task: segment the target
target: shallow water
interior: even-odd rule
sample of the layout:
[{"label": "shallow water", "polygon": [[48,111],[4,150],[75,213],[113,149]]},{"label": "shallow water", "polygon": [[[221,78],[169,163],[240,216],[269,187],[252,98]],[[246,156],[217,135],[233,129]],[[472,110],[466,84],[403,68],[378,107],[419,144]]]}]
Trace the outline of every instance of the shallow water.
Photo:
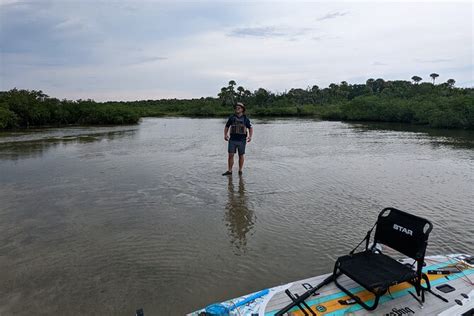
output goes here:
[{"label": "shallow water", "polygon": [[247,162],[243,176],[221,177],[226,167],[226,144],[223,139],[224,119],[145,118],[140,125],[120,127],[76,127],[0,134],[0,315],[42,315],[59,313],[63,315],[134,315],[135,309],[143,307],[146,315],[179,315],[214,302],[293,280],[329,272],[336,257],[346,253],[363,237],[383,207],[392,206],[430,218],[435,226],[430,238],[429,254],[464,252],[473,254],[474,216],[474,132],[429,130],[400,125],[360,124],[306,120],[254,120],[255,138],[247,147]]}]

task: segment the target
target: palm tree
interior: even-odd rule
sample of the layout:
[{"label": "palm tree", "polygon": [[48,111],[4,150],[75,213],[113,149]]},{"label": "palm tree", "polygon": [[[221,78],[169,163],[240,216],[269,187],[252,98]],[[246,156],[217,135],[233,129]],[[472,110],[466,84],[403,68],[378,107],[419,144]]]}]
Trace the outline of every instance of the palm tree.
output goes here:
[{"label": "palm tree", "polygon": [[375,80],[373,78],[369,78],[366,82],[366,86],[370,89],[371,92],[374,92],[374,86]]},{"label": "palm tree", "polygon": [[416,83],[414,84],[418,84],[422,79],[421,77],[415,75],[415,77],[414,75],[411,79]]},{"label": "palm tree", "polygon": [[440,76],[438,75],[440,74],[435,73],[431,73],[430,76],[433,80],[433,86],[435,83],[435,79]]},{"label": "palm tree", "polygon": [[385,87],[385,81],[381,78],[379,78],[375,80],[374,85],[376,89],[376,92],[381,92]]},{"label": "palm tree", "polygon": [[237,89],[239,96],[240,97],[242,97],[244,93],[245,89],[241,86],[240,85]]},{"label": "palm tree", "polygon": [[332,82],[329,86],[330,92],[332,96],[336,96],[338,94],[339,90],[339,86],[337,84],[333,83]]},{"label": "palm tree", "polygon": [[220,93],[218,93],[218,97],[224,99],[227,93],[227,89],[226,87],[222,87]]},{"label": "palm tree", "polygon": [[259,88],[259,89],[255,91],[254,96],[255,94],[255,100],[257,104],[257,105],[262,106],[268,100],[269,96],[269,95],[268,91],[263,88]]},{"label": "palm tree", "polygon": [[455,82],[455,80],[453,79],[448,79],[447,82],[448,86],[451,88],[454,86]]},{"label": "palm tree", "polygon": [[222,105],[226,106],[227,105],[233,105],[234,103],[234,98],[233,91],[230,91],[230,89],[226,87],[222,87],[224,88],[221,88],[221,92],[218,95],[218,96],[222,101]]}]

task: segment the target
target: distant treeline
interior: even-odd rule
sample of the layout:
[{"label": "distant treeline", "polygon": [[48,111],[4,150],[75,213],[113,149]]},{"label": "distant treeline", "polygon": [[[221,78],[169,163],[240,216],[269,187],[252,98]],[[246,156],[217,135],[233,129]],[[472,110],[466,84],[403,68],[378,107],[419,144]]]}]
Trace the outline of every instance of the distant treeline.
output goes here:
[{"label": "distant treeline", "polygon": [[241,86],[235,88],[235,81],[230,81],[228,86],[222,88],[218,96],[223,104],[228,105],[241,101],[248,105],[249,112],[258,116],[317,116],[323,119],[335,120],[398,122],[425,125],[438,128],[453,128],[474,129],[474,88],[455,88],[455,79],[449,79],[446,83],[434,84],[438,74],[434,73],[430,75],[433,81],[421,83],[422,78],[417,76],[412,77],[413,82],[401,80],[391,81],[368,79],[365,84],[349,84],[344,81],[339,84],[332,83],[327,87],[322,89],[315,85],[306,89],[292,89],[283,93],[275,94],[261,88],[252,93]]},{"label": "distant treeline", "polygon": [[0,92],[0,128],[9,128],[37,126],[56,126],[76,124],[87,125],[114,124],[130,124],[137,123],[140,118],[138,112],[132,109],[129,105],[121,104],[112,105],[103,103],[98,103],[91,100],[79,100],[75,101],[65,100],[60,100],[56,98],[50,98],[41,91],[34,91],[13,89],[5,92]]},{"label": "distant treeline", "polygon": [[40,91],[14,90],[0,92],[0,128],[9,128],[52,125],[87,124],[128,124],[137,123],[141,117],[158,116],[218,117],[230,115],[233,106],[236,102],[244,102],[247,107],[247,114],[254,116],[316,116],[323,119],[364,121],[399,122],[426,125],[439,128],[455,128],[474,129],[474,88],[456,88],[454,79],[450,79],[445,83],[435,84],[436,74],[431,74],[432,83],[420,83],[421,77],[412,76],[413,83],[409,81],[386,81],[382,79],[368,79],[365,84],[349,84],[344,81],[339,84],[333,84],[321,89],[317,85],[303,89],[296,88],[282,93],[273,93],[262,88],[252,92],[237,84],[232,79],[227,86],[222,88],[216,98],[211,97],[185,100],[175,99],[147,100],[128,102],[96,102],[92,100],[61,100],[49,97]]}]

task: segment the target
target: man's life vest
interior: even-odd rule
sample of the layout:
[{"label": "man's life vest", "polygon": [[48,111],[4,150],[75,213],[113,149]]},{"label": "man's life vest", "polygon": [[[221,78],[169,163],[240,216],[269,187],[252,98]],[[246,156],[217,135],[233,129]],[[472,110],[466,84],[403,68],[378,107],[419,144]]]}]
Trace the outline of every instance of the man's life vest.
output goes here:
[{"label": "man's life vest", "polygon": [[230,133],[233,134],[247,135],[247,128],[245,122],[246,120],[244,115],[240,117],[234,115],[232,119],[232,122],[230,128]]}]

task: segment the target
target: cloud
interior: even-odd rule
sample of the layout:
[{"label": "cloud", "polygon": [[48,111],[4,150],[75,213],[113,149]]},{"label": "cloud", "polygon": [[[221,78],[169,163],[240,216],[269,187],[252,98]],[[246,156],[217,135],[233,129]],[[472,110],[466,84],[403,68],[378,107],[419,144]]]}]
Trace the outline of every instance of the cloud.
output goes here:
[{"label": "cloud", "polygon": [[335,18],[344,16],[348,14],[348,12],[335,12],[333,13],[329,13],[317,19],[317,21],[321,21],[329,19],[333,19]]},{"label": "cloud", "polygon": [[451,59],[420,59],[416,58],[415,61],[415,62],[424,63],[445,63],[450,62],[453,60]]},{"label": "cloud", "polygon": [[153,57],[143,57],[129,63],[126,64],[129,65],[138,65],[154,63],[154,62],[167,60],[169,58],[167,57],[160,56],[157,56]]},{"label": "cloud", "polygon": [[295,37],[303,35],[307,33],[312,30],[309,28],[297,28],[285,27],[267,26],[259,27],[255,27],[233,28],[230,32],[226,34],[230,37],[253,37],[262,38],[283,37],[287,37],[293,40],[295,39]]},{"label": "cloud", "polygon": [[23,0],[0,0],[0,6],[3,6],[14,5],[22,1]]},{"label": "cloud", "polygon": [[244,28],[237,28],[232,30],[228,35],[232,37],[244,37],[248,36],[253,37],[277,37],[286,36],[286,34],[280,31],[279,31],[274,27],[248,27]]},{"label": "cloud", "polygon": [[25,0],[26,2],[9,1],[0,7],[0,90],[8,90],[14,87],[44,90],[50,95],[62,98],[126,99],[215,96],[222,85],[233,79],[251,91],[261,87],[274,91],[314,85],[324,87],[333,82],[347,81],[353,83],[365,82],[366,78],[407,79],[416,74],[440,73],[440,80],[453,77],[459,84],[471,82],[473,48],[471,4],[451,5],[447,3],[401,3],[301,2],[236,2],[212,0],[208,2],[178,1],[124,1],[98,2],[70,0]]},{"label": "cloud", "polygon": [[58,30],[78,30],[85,28],[84,22],[77,18],[67,18],[55,24],[52,28]]}]

